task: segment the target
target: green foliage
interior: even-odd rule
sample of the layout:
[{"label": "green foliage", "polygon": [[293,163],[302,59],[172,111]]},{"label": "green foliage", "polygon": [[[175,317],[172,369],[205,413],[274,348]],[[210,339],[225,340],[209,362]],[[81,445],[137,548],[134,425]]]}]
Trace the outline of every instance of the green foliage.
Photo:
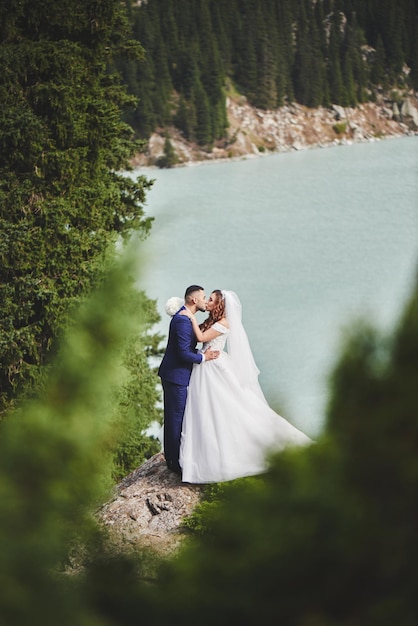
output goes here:
[{"label": "green foliage", "polygon": [[39,387],[57,337],[70,320],[74,307],[102,278],[102,270],[109,243],[137,229],[145,236],[150,228],[150,219],[144,217],[143,204],[150,184],[144,177],[134,181],[118,172],[128,168],[128,160],[138,148],[132,137],[132,131],[121,119],[121,112],[134,101],[126,93],[113,69],[114,60],[125,54],[131,61],[140,57],[143,51],[137,41],[128,41],[129,30],[122,5],[116,0],[70,0],[64,5],[48,0],[41,2],[10,0],[0,30],[0,96],[2,104],[0,113],[0,304],[2,311],[0,335],[0,414],[10,409],[18,396]]},{"label": "green foliage", "polygon": [[227,498],[229,493],[237,489],[245,488],[249,485],[257,485],[262,478],[256,477],[248,477],[224,483],[214,483],[206,486],[204,492],[195,508],[189,517],[184,518],[182,526],[192,534],[199,535],[204,535],[210,533],[214,523],[218,518],[221,513],[220,504]]},{"label": "green foliage", "polygon": [[118,408],[115,401],[129,374],[124,364],[125,345],[143,332],[147,322],[141,309],[133,315],[130,306],[131,282],[128,277],[131,267],[127,263],[107,273],[102,286],[76,313],[71,330],[63,340],[41,397],[23,404],[18,415],[4,420],[1,426],[0,449],[0,577],[2,589],[0,600],[0,623],[15,626],[30,624],[46,626],[82,624],[109,624],[91,615],[85,592],[76,579],[61,572],[77,546],[84,545],[87,562],[95,553],[97,534],[91,514],[95,507],[109,497],[113,451],[116,444],[113,420]]},{"label": "green foliage", "polygon": [[211,516],[216,516],[219,509],[219,503],[228,487],[227,483],[215,483],[207,485],[199,502],[191,514],[191,515],[183,519],[183,527],[192,533],[203,534],[209,532]]},{"label": "green foliage", "polygon": [[345,133],[347,129],[347,122],[339,122],[335,124],[332,127],[336,134],[340,135]]},{"label": "green foliage", "polygon": [[134,336],[130,336],[125,348],[123,361],[127,372],[126,380],[119,388],[116,398],[117,404],[115,420],[115,436],[118,442],[114,454],[113,479],[118,481],[142,464],[148,458],[161,450],[160,442],[156,438],[147,436],[145,431],[155,422],[160,423],[163,415],[157,405],[160,397],[157,387],[159,381],[156,371],[149,366],[149,357],[160,356],[158,345],[163,337],[151,333],[152,327],[158,322],[160,318],[156,308],[156,302],[149,300],[143,292],[138,292],[131,284],[125,295],[125,314],[129,314],[133,318],[138,316],[142,324],[142,332]]}]

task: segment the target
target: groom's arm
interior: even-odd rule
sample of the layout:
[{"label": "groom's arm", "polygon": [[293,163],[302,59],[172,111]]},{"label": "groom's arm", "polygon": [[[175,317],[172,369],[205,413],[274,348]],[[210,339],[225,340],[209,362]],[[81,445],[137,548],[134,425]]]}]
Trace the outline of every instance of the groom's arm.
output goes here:
[{"label": "groom's arm", "polygon": [[177,315],[173,322],[175,322],[177,341],[177,345],[179,357],[184,361],[188,363],[201,363],[204,359],[203,354],[198,353],[190,348],[194,335],[190,321],[186,316]]}]

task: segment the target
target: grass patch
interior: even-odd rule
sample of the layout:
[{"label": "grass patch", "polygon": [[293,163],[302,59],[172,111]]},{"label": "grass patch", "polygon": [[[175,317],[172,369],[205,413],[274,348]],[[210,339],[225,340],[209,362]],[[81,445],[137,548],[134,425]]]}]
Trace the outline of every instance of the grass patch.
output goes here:
[{"label": "grass patch", "polygon": [[344,134],[346,132],[347,128],[347,122],[339,122],[335,124],[334,123],[333,128],[334,132],[338,135]]}]

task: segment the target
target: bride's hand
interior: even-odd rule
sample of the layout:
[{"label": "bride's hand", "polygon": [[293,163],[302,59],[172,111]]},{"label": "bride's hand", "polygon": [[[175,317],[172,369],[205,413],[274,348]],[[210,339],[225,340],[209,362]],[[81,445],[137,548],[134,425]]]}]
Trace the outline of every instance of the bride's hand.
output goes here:
[{"label": "bride's hand", "polygon": [[187,316],[190,320],[194,319],[193,313],[192,315],[188,310],[182,310],[180,313],[180,315]]}]

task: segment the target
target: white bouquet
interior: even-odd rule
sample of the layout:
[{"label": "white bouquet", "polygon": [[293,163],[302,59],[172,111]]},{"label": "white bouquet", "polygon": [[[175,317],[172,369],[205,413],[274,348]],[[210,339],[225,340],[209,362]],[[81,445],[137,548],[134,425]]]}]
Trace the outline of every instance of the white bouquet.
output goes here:
[{"label": "white bouquet", "polygon": [[170,316],[174,316],[177,311],[182,307],[184,303],[184,299],[179,297],[172,297],[166,302],[165,309],[166,313]]}]

